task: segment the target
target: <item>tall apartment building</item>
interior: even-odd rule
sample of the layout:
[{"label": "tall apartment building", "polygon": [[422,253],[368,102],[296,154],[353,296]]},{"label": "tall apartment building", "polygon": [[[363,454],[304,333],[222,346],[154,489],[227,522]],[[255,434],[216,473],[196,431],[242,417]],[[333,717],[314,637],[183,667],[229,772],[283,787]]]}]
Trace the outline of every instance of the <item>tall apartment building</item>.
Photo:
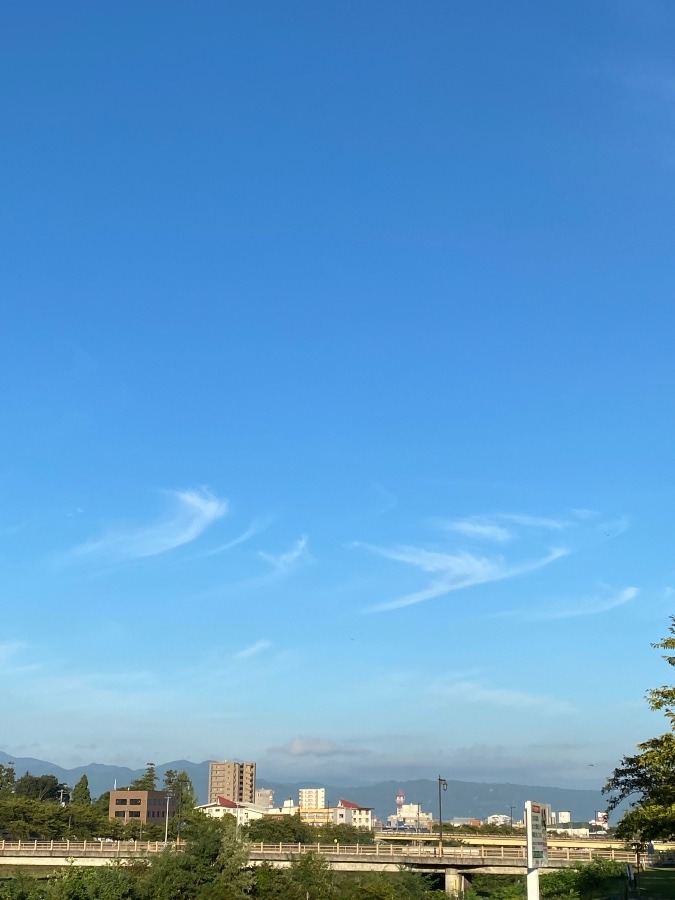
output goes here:
[{"label": "tall apartment building", "polygon": [[322,809],[326,807],[326,793],[325,788],[305,788],[299,790],[299,807],[303,809]]},{"label": "tall apartment building", "polygon": [[211,762],[209,766],[208,803],[216,803],[219,796],[241,803],[253,804],[255,800],[255,790],[256,764],[252,762],[236,762],[224,761],[222,762]]}]

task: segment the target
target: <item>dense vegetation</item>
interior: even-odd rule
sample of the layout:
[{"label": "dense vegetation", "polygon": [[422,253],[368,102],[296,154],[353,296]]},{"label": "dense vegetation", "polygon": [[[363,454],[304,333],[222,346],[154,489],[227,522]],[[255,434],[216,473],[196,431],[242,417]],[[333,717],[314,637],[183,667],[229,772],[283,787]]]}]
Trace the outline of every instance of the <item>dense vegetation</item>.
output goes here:
[{"label": "dense vegetation", "polygon": [[[0,883],[0,900],[249,900],[269,898],[279,900],[441,900],[445,895],[439,884],[414,872],[357,874],[335,874],[321,856],[311,853],[292,858],[289,869],[275,869],[266,865],[256,868],[249,866],[246,844],[238,839],[236,826],[231,816],[217,821],[192,812],[185,826],[187,848],[184,853],[166,852],[158,854],[151,862],[89,869],[73,867],[48,879],[19,875]],[[541,878],[541,892],[543,900],[587,900],[619,892],[621,864],[606,861],[554,872]],[[478,877],[467,900],[490,896],[503,900],[519,900],[525,896],[525,878]]]},{"label": "dense vegetation", "polygon": [[[652,710],[664,712],[671,725],[669,732],[639,744],[635,755],[624,757],[607,782],[603,790],[611,796],[609,807],[614,808],[623,800],[632,798],[632,808],[623,818],[617,828],[617,835],[633,842],[641,843],[655,839],[673,839],[675,835],[675,686],[663,686],[647,692],[647,700]],[[670,636],[653,646],[666,651],[663,657],[670,666],[675,665],[675,618],[671,616]]]},{"label": "dense vegetation", "polygon": [[[53,775],[34,776],[29,772],[17,779],[13,767],[0,765],[0,835],[15,840],[35,839],[50,840],[131,839],[164,840],[165,824],[125,823],[108,818],[108,792],[92,802],[86,775],[70,790]],[[196,798],[193,786],[187,773],[168,770],[165,774],[162,789],[170,791],[176,799],[177,814],[169,822],[169,837],[176,837],[181,817],[195,807]],[[157,788],[154,766],[149,765],[144,775],[128,786],[133,789],[152,790]]]}]

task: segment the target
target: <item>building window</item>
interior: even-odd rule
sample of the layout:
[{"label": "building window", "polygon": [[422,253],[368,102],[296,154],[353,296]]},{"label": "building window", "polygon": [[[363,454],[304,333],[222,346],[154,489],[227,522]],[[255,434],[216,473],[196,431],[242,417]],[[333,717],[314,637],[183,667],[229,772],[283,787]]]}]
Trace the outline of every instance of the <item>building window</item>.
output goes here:
[{"label": "building window", "polygon": [[122,805],[127,805],[127,799],[125,798],[118,798],[115,800],[115,804],[119,806]]},{"label": "building window", "polygon": [[141,818],[140,817],[141,815],[139,811],[130,811],[129,813],[129,817]]},{"label": "building window", "polygon": [[132,798],[128,801],[130,805],[141,805],[141,799],[136,798]]},{"label": "building window", "polygon": [[126,814],[125,811],[118,811],[116,812],[115,813],[115,817],[120,818],[124,818]]}]

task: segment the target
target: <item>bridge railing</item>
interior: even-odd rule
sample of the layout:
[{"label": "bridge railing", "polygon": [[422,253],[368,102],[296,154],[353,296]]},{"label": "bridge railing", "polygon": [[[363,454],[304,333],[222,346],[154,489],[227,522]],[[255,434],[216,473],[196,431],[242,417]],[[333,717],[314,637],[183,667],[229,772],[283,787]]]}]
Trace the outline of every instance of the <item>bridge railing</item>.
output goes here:
[{"label": "bridge railing", "polygon": [[[268,855],[294,855],[309,852],[314,852],[326,856],[366,856],[384,859],[392,857],[407,858],[427,858],[440,855],[438,846],[418,845],[371,844],[342,845],[338,843],[326,844],[299,844],[283,843],[275,844],[253,843],[248,846],[252,855],[256,857]],[[525,849],[519,847],[487,845],[483,846],[443,847],[443,857],[469,861],[490,860],[499,860],[524,862],[526,858]],[[551,861],[587,862],[596,859],[610,859],[629,862],[635,862],[635,854],[631,851],[618,850],[613,848],[565,848],[548,850],[548,856]]]},{"label": "bridge railing", "polygon": [[157,841],[114,841],[98,840],[76,841],[71,840],[61,841],[20,840],[16,841],[2,840],[0,844],[0,855],[47,855],[71,857],[90,855],[98,855],[114,857],[120,857],[140,855],[159,852],[169,848],[174,848],[174,844]]},{"label": "bridge railing", "polygon": [[[0,856],[47,856],[71,858],[97,856],[108,858],[134,858],[168,850],[181,852],[185,846],[157,841],[51,841],[27,840],[13,841],[1,840],[0,845]],[[248,845],[252,858],[290,856],[311,852],[327,857],[363,857],[413,859],[417,858],[428,859],[440,855],[440,847],[424,844],[402,845],[376,843],[348,845],[333,842],[328,844],[268,843],[253,843]],[[443,848],[443,858],[469,862],[502,860],[521,863],[525,862],[525,848],[505,845],[462,845]],[[570,848],[550,848],[547,855],[552,862],[586,862],[596,859],[610,859],[625,862],[635,862],[634,852],[612,848]]]}]

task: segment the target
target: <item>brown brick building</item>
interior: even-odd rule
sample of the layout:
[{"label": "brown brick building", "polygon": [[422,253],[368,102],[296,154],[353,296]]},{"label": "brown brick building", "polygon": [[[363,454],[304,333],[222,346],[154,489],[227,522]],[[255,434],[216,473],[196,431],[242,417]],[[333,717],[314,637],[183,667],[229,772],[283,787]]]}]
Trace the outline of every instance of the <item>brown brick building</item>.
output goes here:
[{"label": "brown brick building", "polygon": [[164,826],[167,818],[167,810],[169,819],[174,815],[175,807],[173,796],[164,791],[152,791],[124,789],[110,791],[109,810],[109,819],[123,820],[125,824],[137,822],[155,824]]}]

